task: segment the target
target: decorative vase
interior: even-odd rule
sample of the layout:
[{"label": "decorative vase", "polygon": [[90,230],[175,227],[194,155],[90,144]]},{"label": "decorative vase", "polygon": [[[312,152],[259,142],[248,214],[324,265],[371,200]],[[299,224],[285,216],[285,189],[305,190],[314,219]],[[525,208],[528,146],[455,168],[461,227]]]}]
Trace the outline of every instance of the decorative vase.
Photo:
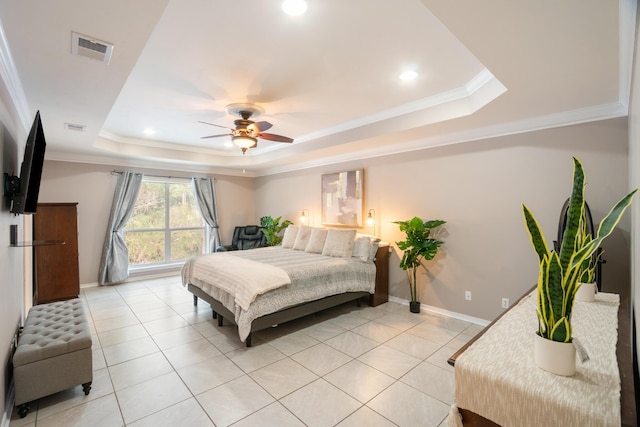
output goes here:
[{"label": "decorative vase", "polygon": [[566,376],[573,376],[576,371],[576,350],[573,343],[558,342],[546,339],[540,336],[536,332],[534,340],[534,357],[536,365],[544,370],[557,375]]},{"label": "decorative vase", "polygon": [[575,301],[593,302],[595,301],[596,287],[595,281],[591,283],[581,283],[579,288],[575,295]]},{"label": "decorative vase", "polygon": [[419,301],[411,301],[409,302],[410,312],[413,313],[420,313],[421,311],[421,306]]}]

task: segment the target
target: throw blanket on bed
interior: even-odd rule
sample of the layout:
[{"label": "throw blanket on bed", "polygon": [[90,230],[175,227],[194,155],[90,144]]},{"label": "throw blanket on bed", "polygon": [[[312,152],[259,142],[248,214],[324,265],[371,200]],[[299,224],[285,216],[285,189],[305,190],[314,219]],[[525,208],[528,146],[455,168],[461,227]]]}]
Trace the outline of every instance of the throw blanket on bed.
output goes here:
[{"label": "throw blanket on bed", "polygon": [[190,278],[204,281],[225,291],[233,297],[236,303],[244,310],[248,310],[250,304],[255,300],[257,296],[291,283],[289,276],[282,268],[226,254],[217,253],[213,256],[206,256],[198,257],[197,262],[191,264]]}]

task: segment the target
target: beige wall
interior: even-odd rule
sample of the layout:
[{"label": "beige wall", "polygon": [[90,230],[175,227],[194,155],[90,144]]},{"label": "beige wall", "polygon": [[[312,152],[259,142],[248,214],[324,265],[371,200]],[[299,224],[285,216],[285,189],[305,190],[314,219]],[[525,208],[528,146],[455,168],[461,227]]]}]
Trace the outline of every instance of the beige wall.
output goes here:
[{"label": "beige wall", "polygon": [[[531,247],[522,221],[521,204],[526,202],[541,223],[550,244],[555,239],[560,210],[571,189],[572,155],[580,158],[585,166],[588,184],[586,193],[595,221],[599,221],[627,189],[627,119],[615,119],[601,122],[565,127],[462,144],[259,178],[256,182],[256,215],[282,215],[299,223],[300,209],[310,209],[313,224],[320,225],[320,174],[361,167],[365,169],[365,210],[375,209],[377,222],[374,230],[383,240],[394,242],[404,237],[393,222],[419,216],[425,219],[447,219],[445,241],[441,254],[427,265],[431,274],[420,278],[418,296],[422,303],[489,321],[501,312],[501,297],[514,301],[537,281],[537,259]],[[605,244],[604,280],[629,281],[629,214],[614,235]],[[390,294],[406,300],[409,296],[406,275],[398,266],[398,251],[395,245],[390,264]],[[472,291],[472,301],[464,301],[464,292]]]},{"label": "beige wall", "polygon": [[[51,161],[45,161],[39,202],[78,202],[79,259],[80,273],[80,283],[85,284],[97,282],[101,253],[117,177],[109,173],[115,169],[123,169],[111,166]],[[223,242],[230,242],[234,225],[251,223],[255,221],[253,179],[220,175],[215,175],[222,238]],[[189,173],[175,172],[163,170],[135,169],[141,172],[153,175],[165,175],[190,177]]]},{"label": "beige wall", "polygon": [[[0,215],[0,277],[0,334],[0,359],[2,366],[0,373],[0,409],[0,425],[9,425],[8,420],[11,414],[13,398],[9,391],[10,379],[12,375],[10,368],[12,343],[17,327],[23,316],[24,298],[24,248],[9,247],[10,225],[15,224],[19,226],[20,238],[23,230],[23,220],[29,216],[15,216],[9,213],[9,205],[3,197],[1,204]],[[4,88],[0,82],[0,160],[2,164],[2,172],[16,175],[20,175],[20,163],[23,153],[26,136],[24,129],[18,127],[15,113],[11,113],[4,107],[10,104],[5,101]]]},{"label": "beige wall", "polygon": [[[262,215],[283,216],[298,223],[301,209],[310,209],[311,224],[320,225],[320,177],[322,173],[355,168],[365,168],[365,209],[375,208],[377,222],[373,231],[383,239],[392,243],[403,238],[393,221],[408,219],[415,215],[425,218],[447,219],[445,244],[440,255],[428,265],[430,276],[420,278],[419,299],[425,304],[482,319],[492,319],[502,310],[500,304],[503,296],[513,301],[535,283],[537,271],[536,260],[522,222],[521,203],[527,203],[541,223],[550,243],[555,237],[560,209],[571,187],[572,155],[579,157],[585,165],[588,183],[586,192],[595,220],[599,221],[626,190],[628,185],[627,126],[626,118],[559,128],[395,155],[253,179],[240,177],[217,176],[216,186],[223,242],[229,242],[234,225],[256,223]],[[83,284],[95,282],[115,180],[109,173],[114,167],[107,166],[47,161],[45,165],[40,202],[78,202],[79,216],[80,277]],[[629,214],[605,244],[604,279],[629,283]],[[405,273],[397,267],[399,260],[397,247],[391,257],[390,289],[393,296],[408,300],[408,287]],[[152,174],[179,174],[166,171],[143,171]],[[464,301],[464,293],[472,291],[472,301]]]}]

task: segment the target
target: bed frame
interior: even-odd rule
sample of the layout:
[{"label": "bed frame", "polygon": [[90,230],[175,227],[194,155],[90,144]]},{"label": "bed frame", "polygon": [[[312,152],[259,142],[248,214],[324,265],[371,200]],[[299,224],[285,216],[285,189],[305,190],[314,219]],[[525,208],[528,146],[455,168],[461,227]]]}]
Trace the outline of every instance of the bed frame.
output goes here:
[{"label": "bed frame", "polygon": [[[251,340],[253,332],[272,327],[272,326],[296,319],[333,307],[352,301],[356,301],[359,307],[365,297],[370,306],[375,306],[388,301],[388,265],[390,246],[383,246],[378,249],[374,262],[376,266],[375,293],[371,294],[365,291],[359,292],[349,292],[330,296],[316,300],[292,306],[273,313],[262,316],[252,321],[250,333],[245,341],[247,347],[251,347]],[[198,297],[212,306],[213,318],[217,318],[219,327],[223,326],[224,318],[234,319],[234,314],[221,303],[199,288],[189,283],[186,288],[193,294],[194,305],[197,305]]]},{"label": "bed frame", "polygon": [[[279,324],[296,319],[351,301],[356,300],[359,307],[362,298],[369,298],[373,296],[368,292],[350,292],[331,296],[286,308],[280,311],[265,315],[252,321],[251,326],[251,331],[245,341],[247,347],[251,347],[252,343],[252,333]],[[197,305],[198,297],[211,305],[213,313],[213,318],[217,318],[219,327],[223,327],[224,318],[230,319],[234,319],[234,314],[232,313],[218,301],[194,285],[188,283],[188,290],[194,294],[194,305]]]}]

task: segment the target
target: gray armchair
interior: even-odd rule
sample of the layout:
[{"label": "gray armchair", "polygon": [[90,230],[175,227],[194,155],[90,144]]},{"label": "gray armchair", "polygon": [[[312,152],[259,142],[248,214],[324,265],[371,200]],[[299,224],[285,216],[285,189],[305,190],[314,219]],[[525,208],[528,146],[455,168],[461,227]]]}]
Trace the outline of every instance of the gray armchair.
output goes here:
[{"label": "gray armchair", "polygon": [[243,250],[267,246],[266,238],[259,225],[248,225],[246,226],[239,226],[235,227],[231,245],[224,245],[216,248],[216,252]]}]

